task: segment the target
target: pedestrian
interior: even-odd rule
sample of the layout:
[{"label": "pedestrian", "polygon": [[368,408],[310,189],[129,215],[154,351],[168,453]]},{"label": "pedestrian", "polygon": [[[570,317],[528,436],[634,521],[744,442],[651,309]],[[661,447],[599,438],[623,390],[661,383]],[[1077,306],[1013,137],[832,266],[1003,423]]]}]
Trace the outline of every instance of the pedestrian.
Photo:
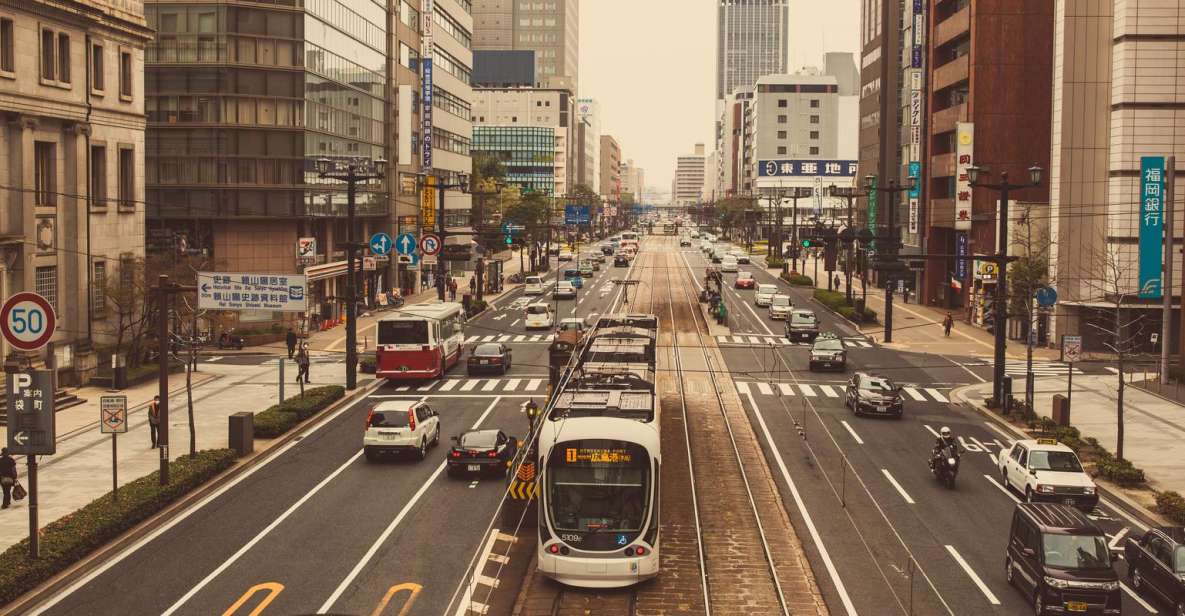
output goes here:
[{"label": "pedestrian", "polygon": [[310,359],[307,350],[307,345],[302,345],[296,356],[296,359],[298,367],[298,373],[296,378],[296,382],[301,383],[302,377],[305,384],[310,383]]},{"label": "pedestrian", "polygon": [[840,290],[841,286],[841,279],[840,277],[837,273],[834,277],[834,287],[836,291]]},{"label": "pedestrian", "polygon": [[160,398],[157,394],[149,404],[148,409],[149,428],[150,432],[151,448],[158,448],[160,412]]},{"label": "pedestrian", "polygon": [[951,332],[954,322],[952,314],[948,312],[945,317],[943,321],[944,334],[946,337],[950,337]]},{"label": "pedestrian", "polygon": [[476,294],[477,284],[475,278],[471,276],[469,279],[469,286],[471,294]]},{"label": "pedestrian", "polygon": [[286,342],[288,355],[288,359],[292,359],[295,352],[297,341],[297,336],[292,327],[289,327],[286,336]]},{"label": "pedestrian", "polygon": [[0,449],[0,487],[3,493],[3,501],[0,509],[4,509],[9,508],[11,501],[11,496],[12,490],[18,479],[16,461],[10,454],[7,447]]},{"label": "pedestrian", "polygon": [[457,284],[455,279],[450,277],[447,282],[447,286],[449,291],[450,301],[456,301]]}]

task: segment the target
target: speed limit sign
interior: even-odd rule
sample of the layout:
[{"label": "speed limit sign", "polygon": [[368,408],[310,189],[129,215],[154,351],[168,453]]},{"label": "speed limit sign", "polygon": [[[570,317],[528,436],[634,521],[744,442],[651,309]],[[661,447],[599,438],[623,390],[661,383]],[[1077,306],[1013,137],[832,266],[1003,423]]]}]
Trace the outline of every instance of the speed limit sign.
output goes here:
[{"label": "speed limit sign", "polygon": [[52,306],[43,296],[33,292],[19,292],[10,297],[0,309],[0,329],[5,339],[17,349],[31,351],[39,349],[49,341],[56,328],[56,316]]}]

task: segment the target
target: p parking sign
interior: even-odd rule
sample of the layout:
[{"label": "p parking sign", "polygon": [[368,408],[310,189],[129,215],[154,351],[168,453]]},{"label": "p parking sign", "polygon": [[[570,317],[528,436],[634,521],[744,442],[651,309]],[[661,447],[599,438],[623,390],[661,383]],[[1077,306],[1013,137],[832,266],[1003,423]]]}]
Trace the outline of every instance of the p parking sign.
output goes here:
[{"label": "p parking sign", "polygon": [[8,448],[13,455],[53,455],[56,451],[56,422],[54,408],[54,373],[49,369],[7,373]]}]

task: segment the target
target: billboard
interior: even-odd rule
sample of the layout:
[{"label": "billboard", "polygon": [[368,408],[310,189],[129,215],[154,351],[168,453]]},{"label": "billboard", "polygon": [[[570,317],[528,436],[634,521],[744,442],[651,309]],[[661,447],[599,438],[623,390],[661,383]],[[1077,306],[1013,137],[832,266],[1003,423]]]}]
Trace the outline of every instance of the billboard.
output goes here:
[{"label": "billboard", "polygon": [[307,308],[307,281],[305,275],[284,274],[198,272],[197,280],[199,308],[211,310],[251,310],[297,312],[305,312]]},{"label": "billboard", "polygon": [[803,160],[769,159],[758,161],[759,177],[854,177],[857,173],[857,160]]},{"label": "billboard", "polygon": [[957,123],[956,150],[956,191],[954,224],[956,230],[970,230],[972,226],[972,195],[968,170],[973,165],[974,139],[974,123]]},{"label": "billboard", "polygon": [[1162,297],[1163,216],[1165,180],[1165,156],[1141,156],[1139,244],[1139,297],[1143,299],[1154,299]]}]

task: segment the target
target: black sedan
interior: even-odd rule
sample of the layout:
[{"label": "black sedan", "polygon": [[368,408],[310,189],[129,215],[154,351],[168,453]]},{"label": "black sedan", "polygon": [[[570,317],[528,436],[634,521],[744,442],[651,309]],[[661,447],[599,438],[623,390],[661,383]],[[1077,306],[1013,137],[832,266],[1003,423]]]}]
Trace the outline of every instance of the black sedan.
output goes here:
[{"label": "black sedan", "polygon": [[885,415],[901,418],[903,414],[903,399],[900,388],[896,386],[887,378],[858,372],[849,382],[847,387],[845,404],[851,408],[854,414],[858,416],[864,414]]},{"label": "black sedan", "polygon": [[453,444],[447,459],[447,469],[449,476],[456,476],[467,473],[477,473],[506,474],[518,450],[518,440],[497,429],[487,429],[483,430],[472,430],[452,438]]},{"label": "black sedan", "polygon": [[511,367],[511,351],[505,344],[497,343],[482,343],[473,348],[467,361],[467,371],[470,376],[485,372],[492,372],[505,375]]},{"label": "black sedan", "polygon": [[629,267],[629,258],[623,254],[619,254],[614,257],[614,267]]}]

